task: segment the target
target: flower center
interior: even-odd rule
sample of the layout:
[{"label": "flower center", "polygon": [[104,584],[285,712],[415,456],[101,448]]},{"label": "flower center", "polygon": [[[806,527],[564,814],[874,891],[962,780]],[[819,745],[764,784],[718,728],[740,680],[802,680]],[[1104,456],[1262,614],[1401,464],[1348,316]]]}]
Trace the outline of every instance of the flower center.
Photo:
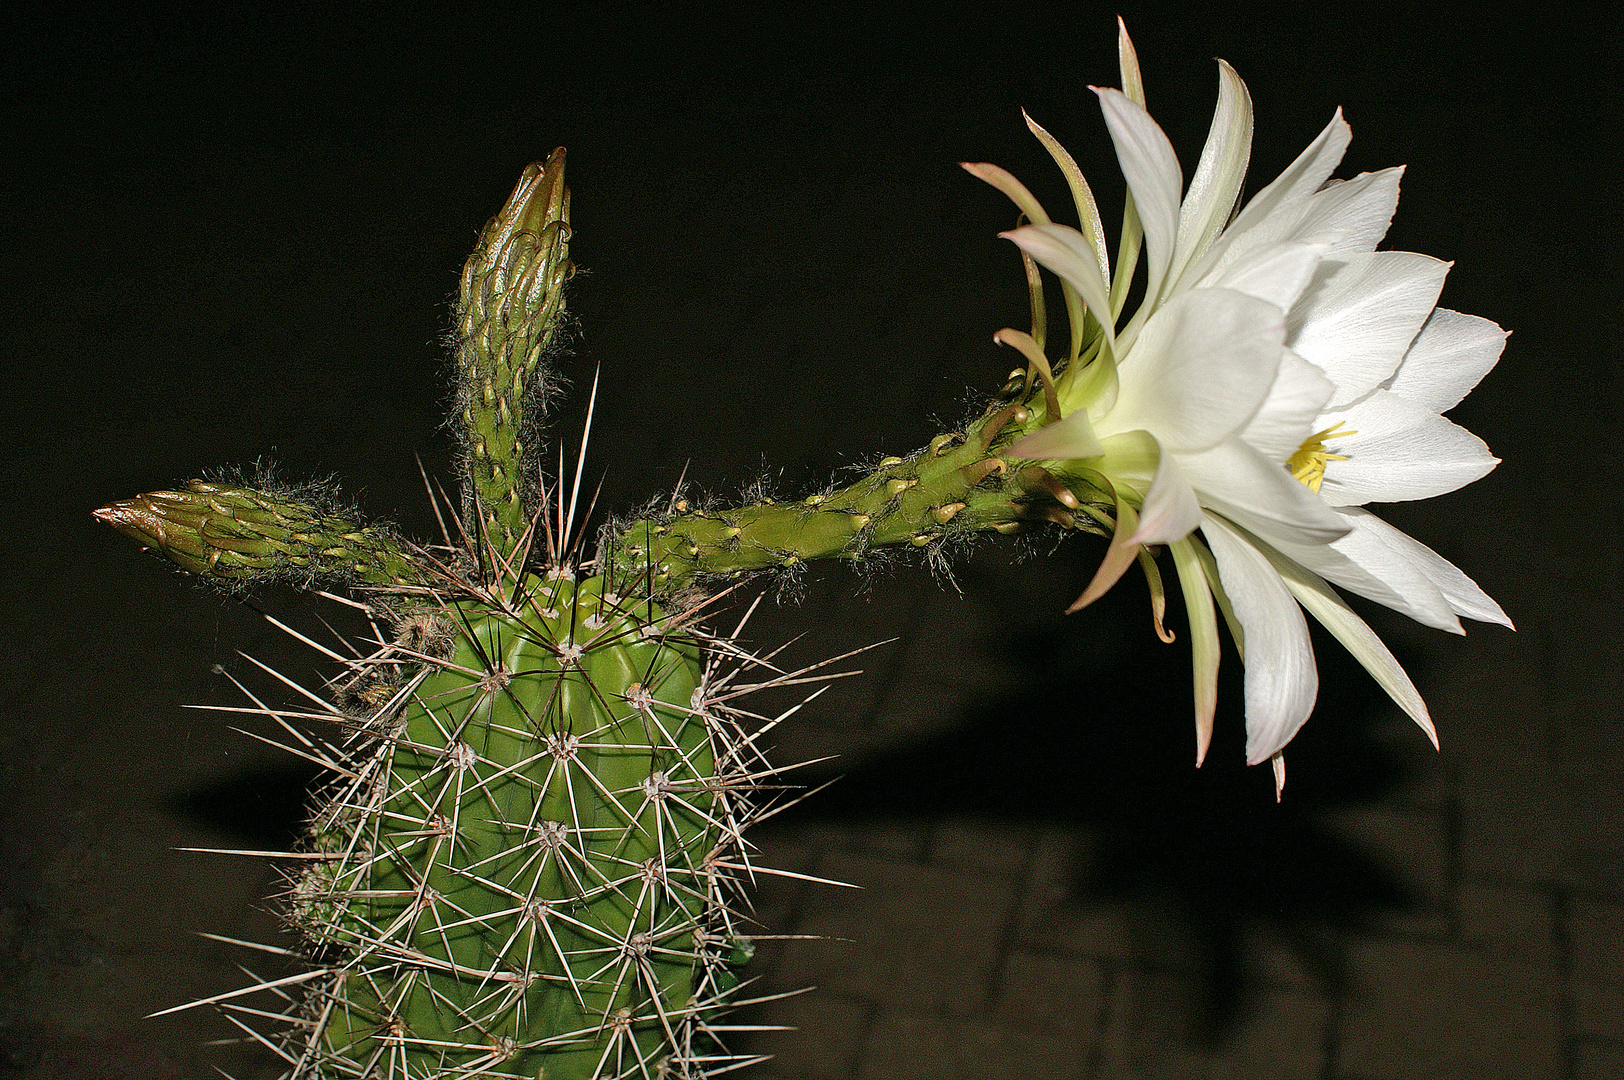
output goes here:
[{"label": "flower center", "polygon": [[1319,491],[1324,478],[1327,461],[1348,460],[1347,456],[1327,452],[1324,445],[1327,440],[1356,434],[1354,430],[1340,431],[1343,421],[1309,436],[1289,458],[1285,466],[1295,479],[1315,492]]}]

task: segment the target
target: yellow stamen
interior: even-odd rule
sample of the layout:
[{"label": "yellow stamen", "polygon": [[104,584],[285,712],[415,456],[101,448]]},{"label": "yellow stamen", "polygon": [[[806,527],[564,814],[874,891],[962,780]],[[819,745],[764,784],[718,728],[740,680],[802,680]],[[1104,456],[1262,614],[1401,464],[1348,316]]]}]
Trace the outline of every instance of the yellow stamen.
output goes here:
[{"label": "yellow stamen", "polygon": [[1323,446],[1326,440],[1357,434],[1355,430],[1339,431],[1343,422],[1309,436],[1289,458],[1286,467],[1295,479],[1317,493],[1321,489],[1328,461],[1348,460],[1346,455],[1328,453]]}]

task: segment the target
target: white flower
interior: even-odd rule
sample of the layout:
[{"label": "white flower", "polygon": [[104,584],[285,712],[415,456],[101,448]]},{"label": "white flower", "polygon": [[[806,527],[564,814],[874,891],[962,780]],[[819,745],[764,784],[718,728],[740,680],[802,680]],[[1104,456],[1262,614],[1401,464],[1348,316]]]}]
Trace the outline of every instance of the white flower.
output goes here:
[{"label": "white flower", "polygon": [[[1031,222],[1003,235],[1061,278],[1073,331],[1067,362],[1055,378],[1036,337],[1007,329],[996,340],[1019,347],[1045,385],[1039,428],[1009,448],[1010,455],[1044,461],[1060,476],[1083,469],[1109,478],[1118,496],[1117,535],[1079,607],[1112,586],[1146,544],[1170,547],[1190,615],[1196,678],[1197,763],[1210,742],[1219,652],[1215,595],[1244,657],[1249,764],[1272,759],[1283,781],[1282,749],[1308,718],[1317,694],[1317,674],[1302,609],[1322,622],[1435,741],[1437,737],[1421,697],[1387,648],[1330,586],[1336,584],[1432,626],[1461,633],[1459,616],[1511,625],[1497,604],[1452,564],[1363,508],[1364,504],[1428,498],[1473,482],[1498,464],[1481,440],[1442,417],[1496,364],[1506,335],[1489,321],[1434,307],[1449,265],[1413,252],[1375,251],[1396,208],[1400,168],[1329,181],[1351,138],[1340,112],[1293,164],[1234,215],[1250,151],[1252,105],[1242,80],[1220,60],[1220,96],[1208,140],[1188,190],[1169,140],[1144,109],[1136,59],[1124,28],[1120,36],[1124,91],[1095,88],[1131,195],[1114,277],[1094,199],[1072,159],[1039,125],[1027,121],[1068,176],[1083,229],[1055,224],[1020,183],[993,165],[965,167],[1010,195]],[[1142,238],[1147,274],[1142,302],[1125,324],[1121,318]]]}]

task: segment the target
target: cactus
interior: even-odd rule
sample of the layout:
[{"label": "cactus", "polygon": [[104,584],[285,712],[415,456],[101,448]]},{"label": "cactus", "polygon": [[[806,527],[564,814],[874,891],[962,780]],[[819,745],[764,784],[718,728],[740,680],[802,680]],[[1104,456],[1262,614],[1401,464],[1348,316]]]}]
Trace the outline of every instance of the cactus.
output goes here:
[{"label": "cactus", "polygon": [[706,1025],[735,982],[728,961],[750,949],[729,911],[740,834],[756,810],[747,795],[764,766],[733,724],[701,662],[701,642],[655,606],[607,595],[600,579],[556,571],[519,580],[508,594],[420,609],[401,620],[395,641],[360,663],[343,693],[347,701],[378,703],[359,717],[358,741],[311,826],[305,847],[322,856],[291,884],[291,918],[328,958],[318,991],[303,999],[303,1016],[321,1036],[306,1045],[314,1076],[348,1076],[358,1063],[388,1062],[378,1076],[459,1075],[579,1077],[696,1074],[715,1052]]},{"label": "cactus", "polygon": [[743,881],[761,872],[742,834],[789,796],[758,747],[778,718],[759,718],[737,707],[744,691],[835,677],[820,670],[782,671],[701,626],[721,580],[822,556],[861,559],[883,544],[937,550],[954,537],[1052,519],[1102,531],[1104,499],[1079,502],[1070,483],[997,455],[1031,417],[1019,378],[966,431],[942,436],[914,456],[887,458],[853,484],[798,503],[692,513],[679,495],[668,514],[606,529],[599,558],[583,560],[575,505],[580,476],[566,499],[562,477],[543,489],[535,420],[545,405],[568,276],[569,203],[562,150],[526,170],[505,208],[486,228],[464,272],[455,357],[464,502],[438,546],[418,546],[311,491],[200,480],[103,506],[95,516],[190,573],[239,589],[270,579],[350,591],[371,622],[370,642],[317,647],[343,670],[320,692],[273,673],[308,704],[289,711],[244,688],[252,712],[280,726],[285,748],[327,770],[295,852],[248,852],[290,862],[281,907],[299,942],[291,948],[236,942],[286,959],[296,971],[164,1012],[208,1004],[283,1059],[288,1080],[365,1076],[401,1080],[462,1076],[532,1078],[701,1077],[739,1067],[725,1024],[758,928],[740,912]]}]

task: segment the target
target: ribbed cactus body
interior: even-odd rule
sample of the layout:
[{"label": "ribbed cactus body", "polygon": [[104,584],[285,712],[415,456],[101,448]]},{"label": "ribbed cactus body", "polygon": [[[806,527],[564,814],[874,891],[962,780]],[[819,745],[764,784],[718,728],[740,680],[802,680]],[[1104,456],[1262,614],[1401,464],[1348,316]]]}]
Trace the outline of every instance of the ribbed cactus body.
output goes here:
[{"label": "ribbed cactus body", "polygon": [[316,940],[331,976],[302,1005],[315,1033],[302,1050],[319,1066],[293,1076],[392,1078],[469,1075],[570,1080],[574,1078],[700,1074],[685,1061],[695,1022],[717,1003],[723,953],[737,946],[719,926],[724,907],[715,860],[731,841],[741,808],[732,804],[728,771],[739,767],[704,699],[701,653],[694,639],[666,630],[658,608],[603,593],[600,578],[528,577],[500,608],[466,600],[407,620],[401,643],[379,652],[348,693],[377,703],[366,718],[365,745],[317,818],[309,848],[335,857],[313,862],[292,889],[293,920]]}]

